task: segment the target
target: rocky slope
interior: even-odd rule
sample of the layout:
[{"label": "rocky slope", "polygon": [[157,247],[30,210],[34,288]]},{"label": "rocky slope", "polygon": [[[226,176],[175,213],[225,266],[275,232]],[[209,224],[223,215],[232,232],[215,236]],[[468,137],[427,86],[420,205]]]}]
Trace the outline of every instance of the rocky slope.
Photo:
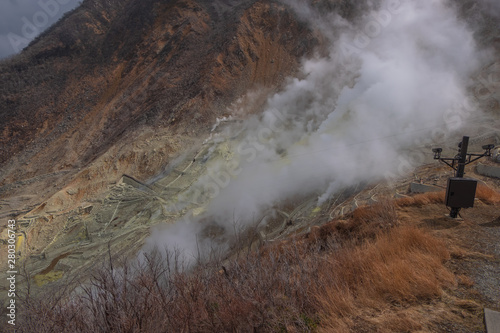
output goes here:
[{"label": "rocky slope", "polygon": [[[215,163],[226,158],[239,140],[238,135],[217,141],[216,134],[224,132],[224,122],[212,133],[212,125],[242,105],[246,106],[240,118],[260,112],[269,94],[282,88],[290,77],[296,75],[303,58],[325,51],[325,35],[299,18],[299,14],[284,3],[267,0],[242,0],[110,1],[88,0],[38,38],[19,55],[0,63],[0,224],[3,240],[6,233],[5,225],[9,217],[18,218],[20,229],[18,249],[37,285],[41,287],[60,278],[82,274],[105,257],[108,244],[115,253],[134,254],[141,247],[153,224],[176,220],[184,211],[168,211],[164,208],[178,203],[194,181],[206,171],[206,163]],[[294,234],[307,233],[310,227],[323,224],[364,204],[371,204],[384,195],[392,197],[407,194],[411,176],[391,185],[361,184],[334,195],[320,207],[316,207],[317,197],[289,198],[275,207],[277,213],[259,233],[260,241],[280,240]],[[495,80],[495,67],[491,64],[474,78],[483,84],[489,97],[477,101],[493,120],[487,133],[481,128],[471,134],[477,148],[497,137],[500,88]],[[456,1],[463,17],[474,27],[479,43],[498,49],[498,21],[483,8],[470,1]],[[311,2],[322,10],[336,12],[346,19],[355,20],[365,2],[342,0],[324,0]],[[443,186],[447,174],[430,166],[431,172],[415,172],[425,182]],[[427,212],[418,218],[421,223],[439,227],[439,218]],[[494,207],[488,206],[487,212],[478,213],[485,222],[496,219]],[[203,231],[217,238],[219,232],[214,225]],[[493,188],[498,189],[499,182],[484,178]],[[408,214],[412,219],[419,213],[413,207]],[[193,210],[194,214],[202,214],[203,204]],[[415,147],[428,151],[430,147]],[[4,262],[6,250],[0,256]],[[184,210],[192,207],[185,203]]]},{"label": "rocky slope", "polygon": [[[229,1],[225,2],[177,1],[165,4],[158,1],[136,2],[107,2],[87,1],[38,39],[20,55],[0,64],[1,82],[0,116],[2,120],[1,157],[1,196],[9,203],[2,206],[2,216],[39,204],[72,181],[91,180],[81,192],[92,195],[125,173],[132,173],[140,179],[146,179],[161,170],[172,157],[212,125],[217,117],[223,116],[226,108],[249,89],[266,87],[273,89],[295,70],[302,56],[311,52],[317,42],[311,30],[281,4],[264,1]],[[154,147],[149,143],[155,136],[167,139]]]}]

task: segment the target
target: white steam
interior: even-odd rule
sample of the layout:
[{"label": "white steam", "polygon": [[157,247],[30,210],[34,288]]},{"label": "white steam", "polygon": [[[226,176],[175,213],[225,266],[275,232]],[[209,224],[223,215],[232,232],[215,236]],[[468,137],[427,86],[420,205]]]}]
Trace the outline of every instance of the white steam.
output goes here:
[{"label": "white steam", "polygon": [[[401,165],[408,162],[407,150],[437,134],[442,135],[461,126],[467,115],[477,112],[467,97],[467,88],[471,83],[469,78],[481,65],[472,32],[457,17],[456,12],[443,1],[400,1],[388,0],[382,2],[376,11],[367,12],[361,21],[353,26],[335,15],[323,16],[295,2],[292,6],[311,19],[311,23],[331,40],[328,56],[304,61],[301,79],[292,79],[283,91],[269,98],[264,112],[245,121],[243,132],[225,140],[227,157],[210,160],[207,174],[199,179],[184,196],[185,202],[194,202],[205,207],[203,215],[230,230],[232,223],[252,223],[259,219],[264,211],[281,200],[297,195],[318,195],[318,206],[343,187],[366,181],[375,181],[396,175],[402,176]],[[184,219],[175,225],[157,229],[149,244],[181,247],[192,252],[197,248],[195,232],[199,229],[198,223],[187,223]]]}]

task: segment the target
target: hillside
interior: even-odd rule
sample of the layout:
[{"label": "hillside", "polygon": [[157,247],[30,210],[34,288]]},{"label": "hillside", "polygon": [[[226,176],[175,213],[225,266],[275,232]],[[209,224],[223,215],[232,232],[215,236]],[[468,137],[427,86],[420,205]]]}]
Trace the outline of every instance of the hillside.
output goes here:
[{"label": "hillside", "polygon": [[[443,189],[451,171],[433,161],[431,148],[442,147],[444,155],[454,156],[460,137],[471,136],[470,151],[480,153],[484,144],[496,144],[495,156],[480,162],[497,169],[500,139],[500,45],[499,26],[500,10],[494,1],[444,0],[433,1],[265,0],[84,0],[81,6],[66,15],[18,55],[0,62],[0,252],[2,267],[7,266],[8,219],[17,220],[16,259],[20,272],[18,286],[24,321],[20,331],[184,331],[195,332],[221,331],[482,332],[483,307],[498,309],[499,252],[498,245],[499,179],[477,172],[477,162],[467,168],[466,176],[481,180],[474,209],[462,211],[462,220],[449,220],[442,193],[414,194],[411,189],[418,183]],[[112,295],[113,299],[93,298],[94,287]],[[81,297],[77,303],[66,302],[72,292]],[[2,279],[0,293],[8,291],[8,280]],[[94,327],[84,321],[87,316],[95,316]],[[115,283],[114,274],[127,281],[131,284]],[[42,330],[38,322],[50,316]]]},{"label": "hillside", "polygon": [[[166,262],[161,259],[159,252],[149,254],[143,263],[131,263],[118,253],[110,256],[106,264],[100,265],[93,274],[92,283],[72,298],[70,303],[64,302],[68,290],[48,285],[42,297],[30,295],[29,302],[24,304],[27,317],[20,328],[20,332],[30,332],[35,328],[41,332],[61,331],[84,332],[101,330],[107,332],[127,330],[155,332],[172,331],[207,332],[219,331],[350,332],[484,332],[483,307],[497,308],[500,297],[497,289],[500,266],[498,249],[500,193],[480,184],[474,208],[462,211],[460,220],[447,218],[443,191],[412,195],[394,200],[385,197],[383,188],[376,190],[369,188],[345,202],[349,205],[358,198],[377,196],[376,202],[301,233],[285,236],[278,241],[268,242],[251,251],[242,239],[259,239],[258,235],[247,234],[235,245],[229,258],[215,256],[193,269],[185,269],[177,252],[171,252]],[[434,165],[417,170],[417,175],[422,178],[446,175],[441,168]],[[48,274],[51,269],[62,266],[55,263],[39,274]],[[71,280],[65,280],[64,286],[71,288]],[[117,271],[116,265],[127,269]],[[85,320],[90,315],[94,320]]]},{"label": "hillside", "polygon": [[[280,4],[254,1],[213,4],[205,2],[177,1],[165,5],[158,1],[136,2],[107,1],[105,6],[96,1],[85,1],[83,5],[75,10],[38,39],[20,55],[0,64],[1,90],[2,147],[0,159],[3,197],[21,197],[2,207],[3,215],[41,203],[74,179],[81,179],[83,169],[92,175],[92,181],[82,191],[92,195],[127,172],[140,179],[146,179],[159,171],[178,153],[181,146],[189,145],[193,138],[207,132],[217,117],[225,115],[225,109],[248,89],[259,87],[275,88],[297,68],[299,60],[317,43],[310,30]],[[153,134],[164,139],[160,147],[136,148],[147,144]],[[276,27],[288,30],[289,38],[277,33]],[[92,165],[99,157],[109,162],[99,162]],[[29,197],[28,193],[37,193],[36,198]]]}]

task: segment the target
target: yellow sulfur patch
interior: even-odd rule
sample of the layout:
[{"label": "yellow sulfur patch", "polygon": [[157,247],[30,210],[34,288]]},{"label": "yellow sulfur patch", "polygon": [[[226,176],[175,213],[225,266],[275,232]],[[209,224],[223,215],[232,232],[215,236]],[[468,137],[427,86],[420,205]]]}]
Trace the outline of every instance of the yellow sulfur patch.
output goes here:
[{"label": "yellow sulfur patch", "polygon": [[19,251],[21,251],[24,243],[24,235],[22,234],[20,234],[17,239],[16,246],[16,254]]},{"label": "yellow sulfur patch", "polygon": [[316,215],[321,211],[321,207],[317,206],[319,207],[314,208],[311,213],[310,216],[312,217]]},{"label": "yellow sulfur patch", "polygon": [[39,274],[34,276],[34,281],[37,286],[40,287],[48,283],[56,281],[62,278],[62,277],[64,273],[63,271],[53,271],[46,274]]},{"label": "yellow sulfur patch", "polygon": [[192,214],[193,212],[193,216],[197,216],[200,215],[205,212],[205,208],[203,207],[200,207],[193,209]]}]

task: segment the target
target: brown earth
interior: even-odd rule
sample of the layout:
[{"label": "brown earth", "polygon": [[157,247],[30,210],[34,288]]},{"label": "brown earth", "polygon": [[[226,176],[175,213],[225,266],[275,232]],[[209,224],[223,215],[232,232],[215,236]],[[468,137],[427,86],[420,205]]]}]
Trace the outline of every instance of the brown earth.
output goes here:
[{"label": "brown earth", "polygon": [[[224,116],[227,107],[250,89],[276,89],[287,77],[295,72],[302,57],[310,53],[317,42],[312,32],[281,4],[264,1],[228,1],[209,3],[186,0],[173,2],[167,5],[151,1],[137,3],[129,1],[122,5],[99,6],[92,1],[87,1],[41,37],[19,56],[0,63],[1,84],[0,117],[2,121],[0,158],[1,172],[0,195],[5,201],[2,206],[2,216],[13,215],[42,203],[65,186],[78,187],[82,196],[94,196],[126,172],[144,180],[157,173],[183,149],[207,132],[217,117]],[[78,202],[83,199],[81,195],[63,199]]]},{"label": "brown earth", "polygon": [[[42,35],[18,56],[0,63],[0,225],[2,229],[9,217],[32,217],[34,224],[23,232],[26,254],[33,255],[34,273],[55,274],[53,281],[68,273],[85,271],[98,258],[105,256],[102,245],[110,238],[124,243],[115,249],[137,250],[149,231],[148,226],[119,233],[132,222],[125,215],[141,214],[141,210],[132,205],[121,213],[113,214],[123,196],[134,201],[138,195],[133,188],[117,184],[124,173],[143,181],[163,172],[167,165],[188,160],[199,151],[201,140],[205,138],[217,117],[225,116],[227,108],[247,101],[246,93],[253,90],[253,108],[247,108],[247,113],[259,112],[268,94],[280,89],[288,76],[296,74],[301,59],[323,44],[321,36],[299,20],[286,5],[269,0],[222,1],[178,0],[166,4],[159,1],[87,1]],[[457,287],[446,290],[441,298],[418,306],[415,311],[421,314],[444,313],[432,326],[436,331],[482,331],[481,308],[486,306],[498,309],[499,248],[498,203],[488,203],[484,198],[477,201],[476,207],[462,212],[463,220],[453,221],[445,217],[447,211],[441,203],[425,202],[398,208],[398,215],[402,223],[425,229],[446,242],[452,258],[445,263],[458,279]],[[412,177],[391,185],[372,185],[365,189],[356,187],[339,195],[317,212],[312,200],[304,199],[297,208],[290,201],[281,207],[294,221],[277,220],[274,227],[263,231],[265,239],[282,240],[290,235],[307,233],[310,227],[323,224],[364,204],[376,202],[378,197],[407,194],[408,184],[416,177],[427,183],[442,186],[449,172],[433,165],[425,167]],[[360,9],[350,1],[326,1],[314,1],[329,10],[333,8],[349,19],[355,16]],[[499,44],[494,22],[488,17],[479,32],[483,44]],[[464,16],[472,19],[477,13],[472,1],[457,1],[462,4]],[[498,114],[498,102],[492,99],[481,105]],[[499,181],[474,175],[498,191]],[[91,228],[90,220],[105,222]],[[91,244],[92,235],[102,243]],[[40,284],[51,283],[52,276]],[[7,252],[1,244],[2,256]]]}]

